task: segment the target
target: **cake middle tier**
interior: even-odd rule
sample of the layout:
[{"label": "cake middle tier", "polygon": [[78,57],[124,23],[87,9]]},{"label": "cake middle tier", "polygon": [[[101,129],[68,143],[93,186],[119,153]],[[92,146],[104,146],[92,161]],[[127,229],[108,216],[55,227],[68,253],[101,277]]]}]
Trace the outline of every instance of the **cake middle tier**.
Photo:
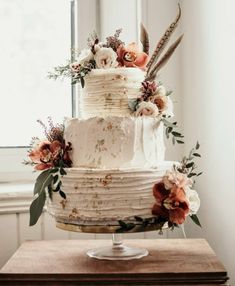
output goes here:
[{"label": "cake middle tier", "polygon": [[156,118],[148,117],[120,117],[110,116],[105,118],[95,117],[87,119],[67,119],[65,126],[65,130],[64,135],[66,142],[71,142],[72,146],[71,157],[74,167],[98,168],[105,169],[125,167],[133,167],[150,168],[155,167],[164,161],[165,149],[163,134],[163,123]]}]

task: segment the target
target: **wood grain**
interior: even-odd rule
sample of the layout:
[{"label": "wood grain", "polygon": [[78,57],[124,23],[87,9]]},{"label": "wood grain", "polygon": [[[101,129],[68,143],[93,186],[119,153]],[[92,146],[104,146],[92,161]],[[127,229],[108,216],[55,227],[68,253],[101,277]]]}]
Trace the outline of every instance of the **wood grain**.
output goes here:
[{"label": "wood grain", "polygon": [[227,272],[206,241],[202,239],[168,239],[142,240],[127,240],[126,245],[144,247],[148,249],[150,254],[146,257],[139,260],[124,261],[101,261],[90,258],[86,255],[86,251],[92,248],[111,244],[111,240],[91,240],[83,241],[79,240],[51,241],[29,241],[24,243],[8,262],[0,271],[0,285],[4,280],[5,285],[110,285],[215,285],[226,285],[227,277]]}]

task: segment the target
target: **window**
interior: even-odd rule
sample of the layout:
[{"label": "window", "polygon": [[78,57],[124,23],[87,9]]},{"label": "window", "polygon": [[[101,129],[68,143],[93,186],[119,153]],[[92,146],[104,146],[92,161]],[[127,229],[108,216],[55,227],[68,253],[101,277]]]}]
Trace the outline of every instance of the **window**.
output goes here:
[{"label": "window", "polygon": [[1,128],[0,145],[0,154],[1,158],[0,171],[0,181],[7,181],[16,178],[18,173],[27,173],[30,171],[20,163],[26,155],[26,149],[21,147],[28,146],[32,136],[42,136],[42,130],[35,120],[39,119],[46,121],[47,117],[51,116],[55,122],[61,122],[65,116],[71,116],[71,87],[69,81],[55,81],[47,79],[47,72],[51,71],[53,67],[65,63],[66,59],[70,59],[71,41],[70,43],[71,36],[70,1],[66,0],[0,0],[0,32],[1,36],[0,55],[1,68],[0,75],[1,80],[0,91],[1,104],[0,105],[0,124]]}]

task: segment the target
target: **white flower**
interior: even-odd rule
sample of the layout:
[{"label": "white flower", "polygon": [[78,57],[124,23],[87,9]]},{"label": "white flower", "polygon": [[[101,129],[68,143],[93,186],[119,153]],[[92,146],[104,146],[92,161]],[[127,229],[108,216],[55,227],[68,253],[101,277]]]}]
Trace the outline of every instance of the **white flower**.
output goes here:
[{"label": "white flower", "polygon": [[162,113],[162,114],[167,116],[172,117],[174,116],[173,109],[173,103],[170,97],[168,96],[166,96],[167,100],[166,104],[166,108]]},{"label": "white flower", "polygon": [[81,65],[82,64],[86,62],[88,62],[94,58],[94,56],[90,49],[83,49],[79,55],[77,61],[77,63]]},{"label": "white flower", "polygon": [[156,93],[162,96],[166,96],[166,90],[164,86],[161,85],[157,87]]},{"label": "white flower", "polygon": [[189,207],[190,211],[189,210],[189,215],[196,214],[200,206],[200,199],[197,192],[196,191],[189,188],[187,188],[185,189],[187,200],[188,198],[189,203]]},{"label": "white flower", "polygon": [[95,51],[96,51],[94,57],[96,64],[97,68],[101,68],[105,69],[113,67],[116,67],[118,64],[117,59],[117,55],[112,48],[107,48],[103,47],[101,48],[97,45],[96,44]]},{"label": "white flower", "polygon": [[158,116],[159,112],[158,107],[153,103],[149,101],[150,102],[142,101],[139,105],[137,109],[135,114],[137,115],[135,116],[141,116],[145,115],[146,116],[150,116],[154,117]]},{"label": "white flower", "polygon": [[163,85],[159,85],[157,89],[154,96],[153,96],[152,100],[155,104],[159,105],[158,107],[160,111],[162,114],[167,116],[172,117],[174,116],[173,109],[173,103],[169,96],[165,95],[167,94],[165,87]]},{"label": "white flower", "polygon": [[177,187],[185,189],[185,188],[190,187],[191,187],[193,183],[192,179],[191,179],[186,176],[186,174],[181,173],[175,170],[172,171],[168,170],[165,174],[163,178],[163,182],[166,189],[168,190],[172,189],[175,184]]}]

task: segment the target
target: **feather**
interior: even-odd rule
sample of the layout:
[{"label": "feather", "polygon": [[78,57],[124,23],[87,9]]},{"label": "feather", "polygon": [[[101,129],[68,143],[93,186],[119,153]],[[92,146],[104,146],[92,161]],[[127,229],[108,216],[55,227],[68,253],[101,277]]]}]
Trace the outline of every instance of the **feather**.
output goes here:
[{"label": "feather", "polygon": [[168,61],[174,52],[177,47],[180,43],[183,37],[183,33],[168,49],[166,52],[159,61],[153,68],[151,72],[147,78],[145,79],[150,81],[154,80],[158,72]]},{"label": "feather", "polygon": [[149,54],[149,36],[147,31],[144,25],[142,24],[144,23],[141,23],[141,27],[139,28],[141,28],[140,39],[141,42],[143,47],[143,52],[146,52],[144,53]]},{"label": "feather", "polygon": [[161,38],[156,47],[150,60],[147,65],[147,76],[150,72],[150,70],[153,65],[157,60],[168,43],[171,36],[175,30],[181,16],[181,9],[179,3],[178,5],[179,11],[177,16],[175,20],[170,25],[164,34]]}]

